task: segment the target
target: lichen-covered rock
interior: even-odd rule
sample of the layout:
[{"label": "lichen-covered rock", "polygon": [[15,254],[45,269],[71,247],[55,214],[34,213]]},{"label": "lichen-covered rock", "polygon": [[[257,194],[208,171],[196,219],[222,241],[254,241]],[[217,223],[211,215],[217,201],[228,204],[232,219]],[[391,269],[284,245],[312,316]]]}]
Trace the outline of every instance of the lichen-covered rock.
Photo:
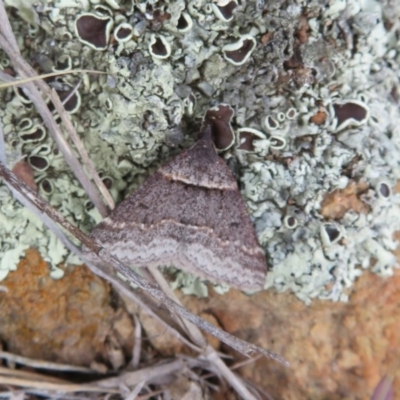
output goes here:
[{"label": "lichen-covered rock", "polygon": [[[392,234],[400,227],[399,196],[393,189],[400,176],[399,156],[400,148],[398,28],[399,5],[374,1],[305,2],[288,5],[284,2],[230,2],[230,9],[220,10],[224,5],[203,0],[164,2],[149,0],[133,5],[129,2],[108,2],[108,6],[86,4],[85,9],[73,1],[57,2],[47,7],[39,5],[17,6],[12,21],[23,55],[40,72],[51,72],[68,55],[73,68],[97,69],[111,74],[85,77],[78,91],[81,100],[71,117],[101,175],[110,178],[112,195],[118,200],[140,185],[146,175],[179,147],[185,148],[193,142],[206,110],[220,103],[230,104],[235,113],[232,122],[238,140],[224,155],[229,161],[235,160],[243,194],[256,227],[259,239],[268,255],[270,269],[265,286],[281,291],[290,290],[307,303],[314,297],[346,301],[348,286],[374,261],[373,271],[389,276],[396,262],[392,252],[398,245]],[[85,231],[89,231],[98,218],[47,135],[35,141],[21,141],[20,120],[29,118],[37,122],[37,116],[22,91],[2,91],[0,111],[11,161],[18,161],[22,155],[41,157],[50,164],[45,169],[36,168],[35,176],[40,192],[66,216]],[[96,50],[77,35],[76,22],[83,15],[99,15],[105,30],[101,48]],[[338,216],[321,211],[331,193],[345,193],[354,185],[365,188],[355,194],[361,207],[350,207]],[[3,212],[6,223],[0,235],[12,238],[0,248],[4,254],[19,254],[17,243],[26,243],[25,231],[16,231],[12,217]],[[60,92],[69,92],[78,80],[72,74],[50,82]],[[260,133],[248,145],[251,151],[243,150],[244,129]],[[30,244],[50,243],[48,233],[43,230]],[[121,27],[129,34],[130,40],[121,40]],[[2,52],[0,58],[2,65],[8,64]],[[15,262],[11,262],[1,268],[12,268]],[[7,203],[19,208],[9,197]]]}]

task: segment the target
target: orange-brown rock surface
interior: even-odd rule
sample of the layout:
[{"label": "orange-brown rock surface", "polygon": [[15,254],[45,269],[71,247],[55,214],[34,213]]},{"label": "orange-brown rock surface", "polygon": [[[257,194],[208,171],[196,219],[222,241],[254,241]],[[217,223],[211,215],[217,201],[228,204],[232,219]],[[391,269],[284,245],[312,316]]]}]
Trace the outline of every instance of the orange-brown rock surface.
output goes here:
[{"label": "orange-brown rock surface", "polygon": [[[395,397],[400,395],[400,372],[398,367],[400,352],[400,270],[393,277],[385,279],[369,273],[364,274],[356,283],[348,303],[335,303],[316,300],[309,307],[290,294],[268,291],[250,297],[234,290],[219,296],[211,288],[209,297],[205,299],[179,295],[184,304],[192,311],[213,318],[225,329],[241,338],[265,347],[282,355],[292,364],[289,369],[274,361],[262,358],[241,368],[240,373],[267,391],[275,400],[322,399],[336,400],[343,399],[368,400],[380,378],[386,374],[394,374]],[[109,365],[113,364],[106,342],[119,343],[121,349],[131,348],[133,333],[131,321],[124,308],[116,307],[109,286],[84,267],[67,268],[65,277],[59,280],[50,279],[48,268],[36,251],[30,250],[15,272],[10,273],[2,283],[8,292],[0,292],[0,335],[4,348],[11,352],[35,358],[86,365],[98,359]],[[148,328],[149,339],[157,337],[156,347],[161,354],[167,348],[169,355],[182,351],[182,344],[173,342],[163,328],[147,324],[142,320],[143,328]],[[236,360],[243,359],[236,354]]]},{"label": "orange-brown rock surface", "polygon": [[110,286],[101,279],[94,275],[84,266],[66,268],[63,279],[55,280],[50,277],[48,264],[43,261],[36,250],[30,249],[23,260],[19,264],[17,271],[9,273],[6,279],[1,282],[3,289],[0,293],[0,337],[4,350],[31,358],[84,366],[88,366],[93,362],[105,363],[114,367],[111,352],[115,356],[116,347],[121,354],[130,354],[133,343],[133,326],[131,318],[127,312],[117,304],[113,304],[114,298]]},{"label": "orange-brown rock surface", "polygon": [[240,369],[242,375],[261,386],[275,399],[289,400],[308,399],[325,399],[334,400],[344,399],[369,400],[375,387],[383,375],[395,373],[395,397],[400,395],[400,368],[395,369],[400,363],[400,271],[396,271],[395,277],[384,279],[367,272],[357,281],[348,303],[338,303],[316,300],[309,307],[291,295],[268,291],[249,297],[237,291],[231,291],[223,296],[211,293],[209,299],[196,299],[187,297],[183,299],[188,308],[198,312],[204,309],[211,310],[224,329],[244,339],[274,351],[285,357],[291,364],[290,368],[286,368],[274,361],[263,358]]}]

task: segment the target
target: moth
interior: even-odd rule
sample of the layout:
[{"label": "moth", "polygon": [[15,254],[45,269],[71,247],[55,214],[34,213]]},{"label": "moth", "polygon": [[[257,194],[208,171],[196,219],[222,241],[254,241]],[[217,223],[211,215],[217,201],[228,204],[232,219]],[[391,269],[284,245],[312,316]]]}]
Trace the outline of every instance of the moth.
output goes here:
[{"label": "moth", "polygon": [[178,155],[147,178],[144,183],[113,210],[111,214],[92,230],[91,236],[95,241],[124,263],[135,267],[164,266],[171,265],[217,283],[223,283],[242,290],[257,290],[263,288],[267,271],[267,263],[264,251],[259,244],[236,181],[227,165],[218,155],[212,139],[211,126],[206,126],[201,137],[194,146]]}]

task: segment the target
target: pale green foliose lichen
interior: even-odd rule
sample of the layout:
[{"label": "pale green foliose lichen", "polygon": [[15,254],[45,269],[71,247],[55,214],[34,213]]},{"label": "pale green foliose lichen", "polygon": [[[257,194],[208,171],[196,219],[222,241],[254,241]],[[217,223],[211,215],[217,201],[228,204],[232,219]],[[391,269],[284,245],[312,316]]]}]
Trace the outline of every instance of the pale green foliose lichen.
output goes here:
[{"label": "pale green foliose lichen", "polygon": [[[265,287],[294,293],[307,303],[313,298],[347,300],[347,289],[367,267],[382,275],[390,275],[397,264],[392,252],[398,245],[392,235],[400,227],[399,196],[393,189],[400,176],[400,117],[398,99],[400,7],[393,2],[361,1],[298,1],[289,5],[285,2],[242,2],[236,7],[232,21],[226,22],[216,17],[209,0],[159,2],[154,0],[136,2],[110,1],[100,5],[96,2],[65,0],[46,2],[21,1],[12,5],[20,10],[21,18],[13,17],[12,22],[23,56],[43,72],[50,72],[57,61],[66,55],[71,57],[72,67],[107,71],[109,76],[84,76],[79,90],[82,105],[71,117],[102,178],[110,178],[112,195],[117,202],[140,185],[162,162],[194,142],[197,134],[186,126],[198,128],[205,111],[218,102],[229,103],[235,111],[234,128],[253,128],[265,135],[265,139],[254,140],[254,152],[238,150],[239,142],[224,155],[237,174],[241,189],[261,243],[268,255],[269,270]],[[38,143],[23,143],[19,140],[18,121],[22,118],[37,118],[35,111],[11,90],[3,91],[0,109],[10,163],[31,154],[47,156],[49,169],[35,172],[39,193],[76,225],[88,233],[101,218],[75,180],[48,136]],[[3,202],[0,211],[2,260],[0,273],[14,268],[19,257],[29,245],[37,246],[54,266],[65,259],[67,253],[47,231],[14,201],[2,185]],[[133,26],[133,38],[126,42],[111,42],[106,51],[95,51],[77,39],[74,28],[75,18],[83,12],[101,12],[112,14],[114,26],[127,22]],[[346,188],[351,182],[364,182],[370,187],[360,198],[370,208],[368,213],[347,212],[337,221],[329,221],[321,215],[321,200],[333,190]],[[258,44],[244,65],[235,65],[225,60],[222,49],[227,44],[238,42],[245,35],[251,35]],[[352,101],[365,106],[365,121],[339,125],[334,106]],[[188,293],[206,294],[206,285],[180,271],[174,284]],[[148,52],[152,35],[162,35],[172,48],[167,59],[156,59]],[[190,29],[178,30],[182,11],[191,19]],[[392,189],[389,196],[382,195],[377,188],[380,181],[386,181]],[[326,115],[326,120],[317,125],[309,120],[322,110]],[[52,182],[53,193],[45,193],[40,185],[45,178]],[[62,82],[74,86],[78,80],[75,76],[62,76]],[[198,99],[196,107],[188,106],[190,97]],[[274,146],[274,137],[281,138],[282,146]],[[285,222],[290,215],[295,221],[291,227]],[[330,222],[337,231],[324,231]],[[59,278],[59,271],[54,269],[53,276]]]},{"label": "pale green foliose lichen", "polygon": [[[206,284],[201,280],[188,273],[183,273],[177,270],[176,271],[176,278],[170,284],[171,288],[174,289],[180,288],[184,294],[190,294],[195,295],[199,297],[208,297],[208,288]],[[175,270],[173,267],[171,271]]]}]

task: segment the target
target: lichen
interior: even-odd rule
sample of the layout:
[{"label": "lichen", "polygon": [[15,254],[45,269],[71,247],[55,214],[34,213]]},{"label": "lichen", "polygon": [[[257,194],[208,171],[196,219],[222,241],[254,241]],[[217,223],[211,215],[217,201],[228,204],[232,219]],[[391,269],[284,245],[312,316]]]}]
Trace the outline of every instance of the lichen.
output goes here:
[{"label": "lichen", "polygon": [[[288,5],[283,2],[241,2],[234,8],[232,21],[218,19],[209,1],[203,0],[163,2],[142,1],[134,5],[121,2],[108,4],[115,28],[122,22],[132,24],[133,36],[129,41],[118,43],[111,41],[105,51],[95,51],[79,41],[75,34],[75,19],[82,14],[99,12],[93,4],[65,0],[44,6],[31,2],[15,3],[21,17],[13,13],[12,21],[24,58],[34,60],[39,72],[50,72],[63,56],[71,57],[72,67],[107,71],[111,75],[85,77],[79,90],[81,105],[71,117],[98,170],[112,182],[111,191],[117,202],[139,186],[146,176],[172,155],[193,143],[206,110],[220,103],[227,103],[236,111],[231,125],[237,132],[241,127],[261,132],[261,140],[253,140],[251,152],[243,152],[238,141],[223,156],[230,162],[235,159],[241,189],[261,243],[268,255],[269,270],[266,287],[283,291],[290,290],[307,303],[313,298],[346,300],[352,283],[367,267],[382,275],[390,275],[396,264],[392,251],[398,246],[392,235],[400,227],[399,196],[393,188],[400,177],[400,117],[398,109],[398,84],[399,64],[398,47],[400,6],[390,3],[346,1],[304,2]],[[49,146],[49,169],[35,174],[42,195],[77,226],[88,232],[100,219],[48,136],[36,143],[21,143],[18,122],[25,117],[40,122],[34,110],[11,90],[1,92],[0,113],[8,146],[8,157],[11,163],[40,152],[40,146]],[[0,249],[9,261],[1,263],[1,269],[14,268],[15,261],[28,245],[37,245],[54,265],[66,256],[42,225],[33,221],[11,197],[5,188],[1,187],[3,197],[12,212],[0,211],[2,231],[10,240],[2,240]],[[328,194],[360,183],[367,188],[358,196],[368,213],[350,209],[338,218],[321,215],[321,205]],[[242,65],[233,65],[224,58],[223,47],[248,34],[256,40],[256,48]],[[350,101],[365,104],[369,113],[361,123],[338,124],[335,107]],[[154,59],[148,51],[152,36],[162,35],[172,47],[168,59]],[[339,241],[330,243],[321,231],[327,224],[337,224],[342,235]],[[190,18],[190,29],[177,29],[182,12]],[[52,182],[53,191],[45,194],[39,185],[45,178]],[[179,278],[179,285],[196,292],[193,282]],[[70,87],[76,85],[77,77],[62,76],[62,81]],[[382,196],[379,183],[386,182],[388,196]],[[23,227],[31,226],[35,230],[29,239]],[[297,224],[288,224],[288,217],[293,217]]]}]

